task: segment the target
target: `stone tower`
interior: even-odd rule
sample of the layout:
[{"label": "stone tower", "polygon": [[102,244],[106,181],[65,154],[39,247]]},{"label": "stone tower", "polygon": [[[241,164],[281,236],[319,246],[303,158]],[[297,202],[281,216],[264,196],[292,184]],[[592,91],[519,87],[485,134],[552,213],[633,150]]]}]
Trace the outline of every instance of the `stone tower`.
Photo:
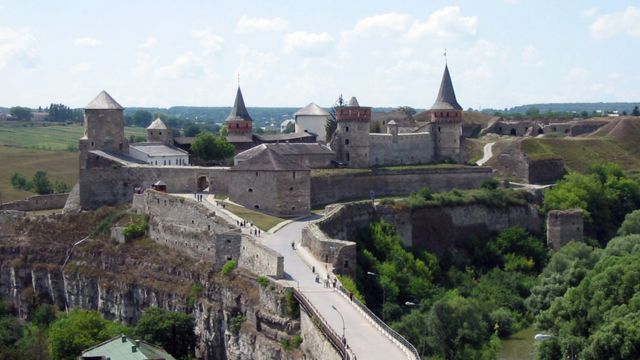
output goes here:
[{"label": "stone tower", "polygon": [[88,151],[97,150],[101,150],[107,152],[122,153],[127,154],[129,150],[128,142],[124,134],[124,119],[123,112],[124,108],[113,99],[106,91],[102,91],[85,107],[84,114],[84,135],[79,142],[81,168],[85,168]]},{"label": "stone tower", "polygon": [[460,149],[461,148],[462,122],[462,107],[458,104],[447,65],[446,64],[437,98],[431,109],[431,122],[434,141],[435,156],[437,161],[452,160],[458,162],[462,161]]},{"label": "stone tower", "polygon": [[365,168],[369,167],[369,135],[371,116],[371,107],[361,107],[355,97],[352,97],[347,106],[340,107],[336,108],[337,129],[332,144],[331,148],[336,152],[338,159],[348,164],[349,167],[360,168]]},{"label": "stone tower", "polygon": [[163,121],[159,118],[156,118],[147,128],[147,142],[160,142],[171,145],[173,144],[173,138],[171,130],[167,128]]},{"label": "stone tower", "polygon": [[252,131],[252,119],[249,114],[245,106],[242,93],[239,86],[238,88],[234,105],[229,115],[225,121],[229,134],[240,135],[251,135]]}]

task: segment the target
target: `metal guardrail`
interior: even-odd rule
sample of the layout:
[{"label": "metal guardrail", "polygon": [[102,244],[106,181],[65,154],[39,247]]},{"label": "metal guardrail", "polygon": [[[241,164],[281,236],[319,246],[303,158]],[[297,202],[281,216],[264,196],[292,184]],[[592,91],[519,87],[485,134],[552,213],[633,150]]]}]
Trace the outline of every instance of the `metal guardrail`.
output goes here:
[{"label": "metal guardrail", "polygon": [[342,358],[351,360],[356,358],[355,357],[351,349],[347,346],[345,341],[334,331],[326,320],[307,298],[302,293],[296,289],[292,288],[294,296],[304,310],[310,315],[321,331],[333,346],[339,353]]},{"label": "metal guardrail", "polygon": [[[407,340],[401,335],[391,328],[368,308],[357,299],[353,298],[351,301],[375,322],[379,326],[382,331],[386,333],[393,338],[400,344],[405,347],[408,352],[407,355],[416,360],[421,360],[420,354],[414,346]],[[349,293],[342,285],[339,285],[338,288],[341,293],[348,298],[350,298]]]}]

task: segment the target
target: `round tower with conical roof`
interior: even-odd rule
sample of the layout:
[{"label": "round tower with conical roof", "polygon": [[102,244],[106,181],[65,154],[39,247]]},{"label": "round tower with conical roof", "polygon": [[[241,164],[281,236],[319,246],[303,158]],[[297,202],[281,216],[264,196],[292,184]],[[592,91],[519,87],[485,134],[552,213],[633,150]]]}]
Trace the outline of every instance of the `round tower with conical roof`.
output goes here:
[{"label": "round tower with conical roof", "polygon": [[447,64],[445,68],[437,98],[430,110],[431,114],[432,134],[433,132],[435,156],[437,161],[454,160],[452,161],[461,162],[461,154],[460,150],[461,146],[462,126],[462,108],[457,101]]},{"label": "round tower with conical roof", "polygon": [[124,132],[124,119],[123,112],[124,108],[105,91],[103,90],[84,108],[84,135],[81,139],[79,144],[80,152],[81,167],[85,166],[87,151],[98,150],[115,153],[128,153],[128,142],[125,137]]},{"label": "round tower with conical roof", "polygon": [[336,134],[332,143],[332,149],[336,152],[338,159],[348,164],[349,167],[361,168],[365,168],[369,167],[369,135],[371,116],[371,107],[364,107],[360,106],[356,98],[352,97],[346,106],[336,107],[336,119],[337,123]]}]

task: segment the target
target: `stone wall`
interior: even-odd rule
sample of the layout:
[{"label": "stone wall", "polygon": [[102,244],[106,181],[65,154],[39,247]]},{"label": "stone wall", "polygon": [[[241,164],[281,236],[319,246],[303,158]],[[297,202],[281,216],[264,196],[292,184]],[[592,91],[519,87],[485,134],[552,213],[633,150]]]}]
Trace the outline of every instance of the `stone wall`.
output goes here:
[{"label": "stone wall", "polygon": [[493,177],[492,169],[484,167],[467,167],[461,166],[449,168],[433,168],[398,170],[390,170],[376,169],[364,171],[360,173],[340,173],[311,177],[311,203],[312,207],[353,199],[368,199],[372,190],[376,196],[395,196],[406,195],[425,187],[434,192],[446,191],[455,188],[464,189],[479,188],[483,181]]},{"label": "stone wall", "polygon": [[303,339],[301,346],[305,353],[311,355],[306,359],[313,360],[341,360],[341,356],[313,322],[309,316],[305,311],[300,312],[301,325],[301,335]]},{"label": "stone wall", "polygon": [[558,250],[565,244],[570,241],[583,241],[584,237],[584,223],[582,210],[576,209],[571,210],[553,210],[548,213],[547,218],[547,243],[548,247],[554,250]]},{"label": "stone wall", "polygon": [[561,179],[565,175],[564,160],[560,158],[552,158],[548,159],[538,159],[536,160],[528,159],[528,167],[527,171],[528,175],[528,182],[532,184],[551,184]]},{"label": "stone wall", "polygon": [[258,275],[264,275],[279,279],[284,278],[284,258],[281,254],[258,243],[246,236],[242,236],[240,255],[238,262],[238,266],[245,268]]},{"label": "stone wall", "polygon": [[[226,178],[227,168],[223,167],[168,166],[133,165],[129,166],[103,158],[98,160],[92,159],[90,168],[80,169],[79,183],[80,189],[80,204],[83,209],[91,209],[106,206],[128,203],[132,201],[135,188],[149,189],[156,181],[161,180],[167,183],[167,192],[176,192],[192,193],[198,190],[198,179],[204,176],[209,184],[210,193],[227,193],[227,182]],[[97,157],[92,154],[88,154],[90,158]]]},{"label": "stone wall", "polygon": [[202,258],[215,263],[218,269],[228,260],[238,260],[240,256],[241,238],[240,232],[202,204],[190,199],[170,195],[152,190],[146,190],[144,196],[144,207],[143,212],[149,216],[149,236],[154,240],[173,248],[179,249],[196,258]]},{"label": "stone wall", "polygon": [[53,209],[63,209],[69,195],[68,193],[63,193],[61,194],[35,195],[22,200],[21,200],[0,204],[0,210],[32,211],[48,210]]},{"label": "stone wall", "polygon": [[354,242],[335,239],[328,236],[319,229],[317,223],[309,223],[302,231],[301,245],[307,248],[314,256],[322,262],[331,264],[335,273],[348,275],[354,277],[356,272],[356,245]]},{"label": "stone wall", "polygon": [[421,133],[391,134],[369,134],[369,142],[370,146],[369,153],[369,162],[371,166],[382,165],[424,164],[434,161],[434,146],[431,134],[427,132]]}]

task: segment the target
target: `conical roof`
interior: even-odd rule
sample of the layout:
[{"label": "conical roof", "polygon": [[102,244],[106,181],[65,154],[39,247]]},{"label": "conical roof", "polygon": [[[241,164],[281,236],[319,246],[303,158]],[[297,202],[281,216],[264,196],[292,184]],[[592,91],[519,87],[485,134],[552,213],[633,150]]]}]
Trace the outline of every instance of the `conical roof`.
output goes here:
[{"label": "conical roof", "polygon": [[359,104],[357,99],[355,98],[357,97],[351,97],[351,98],[348,103],[348,106],[351,107],[359,107]]},{"label": "conical roof", "polygon": [[240,120],[253,121],[249,114],[246,108],[241,91],[240,87],[238,87],[234,105],[229,115],[225,121],[236,120]]},{"label": "conical roof", "polygon": [[147,128],[148,129],[154,129],[163,130],[168,129],[166,125],[164,123],[160,118],[156,118]]},{"label": "conical roof", "polygon": [[311,103],[297,111],[293,116],[308,115],[327,116],[331,115],[328,112],[316,104],[312,102]]},{"label": "conical roof", "polygon": [[462,107],[458,104],[447,65],[445,65],[445,68],[437,98],[435,102],[431,108],[431,110],[462,110]]},{"label": "conical roof", "polygon": [[114,109],[121,110],[124,108],[120,104],[113,99],[107,92],[103,90],[87,105],[86,104],[85,109]]},{"label": "conical roof", "polygon": [[285,158],[269,147],[266,147],[265,149],[249,159],[238,164],[230,169],[230,171],[305,171],[309,170],[309,168]]}]

